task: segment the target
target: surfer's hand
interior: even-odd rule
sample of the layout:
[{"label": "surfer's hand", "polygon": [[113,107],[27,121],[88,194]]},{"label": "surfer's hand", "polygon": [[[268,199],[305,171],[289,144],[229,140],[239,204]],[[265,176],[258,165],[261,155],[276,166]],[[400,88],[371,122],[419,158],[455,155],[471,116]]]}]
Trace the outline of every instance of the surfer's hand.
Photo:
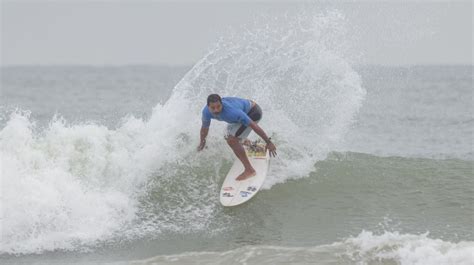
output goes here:
[{"label": "surfer's hand", "polygon": [[204,141],[201,141],[200,145],[197,147],[197,151],[199,151],[203,150],[206,144],[206,140],[202,140]]},{"label": "surfer's hand", "polygon": [[270,155],[271,156],[275,157],[277,154],[275,145],[271,142],[268,142],[266,145],[265,149],[266,148],[265,152],[268,148]]}]

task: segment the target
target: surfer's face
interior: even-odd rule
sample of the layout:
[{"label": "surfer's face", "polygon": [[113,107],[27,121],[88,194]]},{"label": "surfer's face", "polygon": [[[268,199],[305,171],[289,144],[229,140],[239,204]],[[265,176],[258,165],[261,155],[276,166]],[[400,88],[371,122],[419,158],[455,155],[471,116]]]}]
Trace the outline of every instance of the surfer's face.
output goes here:
[{"label": "surfer's face", "polygon": [[215,115],[219,114],[222,110],[222,104],[219,102],[212,102],[208,105],[210,112],[211,110],[211,113]]}]

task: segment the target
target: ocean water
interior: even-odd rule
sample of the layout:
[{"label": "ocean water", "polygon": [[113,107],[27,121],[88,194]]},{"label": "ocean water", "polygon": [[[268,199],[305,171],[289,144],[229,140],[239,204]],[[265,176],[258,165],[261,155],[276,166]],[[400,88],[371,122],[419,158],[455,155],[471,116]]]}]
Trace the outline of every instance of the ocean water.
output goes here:
[{"label": "ocean water", "polygon": [[[117,66],[4,66],[1,70],[0,138],[1,178],[1,231],[0,260],[2,264],[279,264],[472,264],[474,260],[473,106],[472,102],[474,67],[470,66],[414,66],[398,67],[357,65],[345,41],[344,16],[337,12],[329,12],[306,18],[290,19],[286,26],[275,28],[258,25],[243,35],[231,34],[219,42],[195,65],[178,67],[145,65]],[[207,95],[213,92],[254,99],[263,107],[263,119],[260,124],[275,140],[279,156],[271,161],[271,168],[262,191],[245,205],[224,209],[218,202],[219,188],[234,159],[232,152],[223,140],[224,124],[212,121],[207,150],[196,153],[199,138],[200,114]]]}]

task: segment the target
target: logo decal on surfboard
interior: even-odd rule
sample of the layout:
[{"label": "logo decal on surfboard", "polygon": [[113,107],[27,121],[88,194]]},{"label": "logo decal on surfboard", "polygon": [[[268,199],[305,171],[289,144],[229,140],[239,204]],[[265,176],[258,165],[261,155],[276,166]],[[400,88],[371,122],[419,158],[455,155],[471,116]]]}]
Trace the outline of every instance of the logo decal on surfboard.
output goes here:
[{"label": "logo decal on surfboard", "polygon": [[231,187],[224,187],[223,190],[226,191],[230,191],[234,189]]},{"label": "logo decal on surfboard", "polygon": [[252,193],[250,192],[244,191],[240,191],[241,198],[242,197],[246,197]]},{"label": "logo decal on surfboard", "polygon": [[248,188],[247,186],[247,191],[254,192],[258,189],[254,186],[249,186]]},{"label": "logo decal on surfboard", "polygon": [[231,193],[226,192],[221,195],[224,197],[233,197],[233,195],[229,194]]}]

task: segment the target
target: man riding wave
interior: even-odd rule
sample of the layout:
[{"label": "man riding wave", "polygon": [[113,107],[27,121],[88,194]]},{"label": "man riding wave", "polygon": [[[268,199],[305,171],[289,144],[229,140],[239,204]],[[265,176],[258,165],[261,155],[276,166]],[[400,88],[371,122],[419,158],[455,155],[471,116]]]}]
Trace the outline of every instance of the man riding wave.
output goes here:
[{"label": "man riding wave", "polygon": [[255,176],[256,172],[250,163],[242,144],[253,129],[266,143],[266,147],[269,151],[271,156],[276,156],[276,148],[262,128],[257,123],[262,119],[262,111],[259,105],[255,102],[251,100],[235,97],[225,97],[221,98],[218,94],[210,94],[207,99],[207,104],[202,111],[202,126],[200,132],[200,143],[197,150],[200,151],[206,146],[206,139],[212,118],[220,121],[224,121],[228,123],[225,139],[235,154],[243,164],[245,169],[235,180],[243,180]]}]

